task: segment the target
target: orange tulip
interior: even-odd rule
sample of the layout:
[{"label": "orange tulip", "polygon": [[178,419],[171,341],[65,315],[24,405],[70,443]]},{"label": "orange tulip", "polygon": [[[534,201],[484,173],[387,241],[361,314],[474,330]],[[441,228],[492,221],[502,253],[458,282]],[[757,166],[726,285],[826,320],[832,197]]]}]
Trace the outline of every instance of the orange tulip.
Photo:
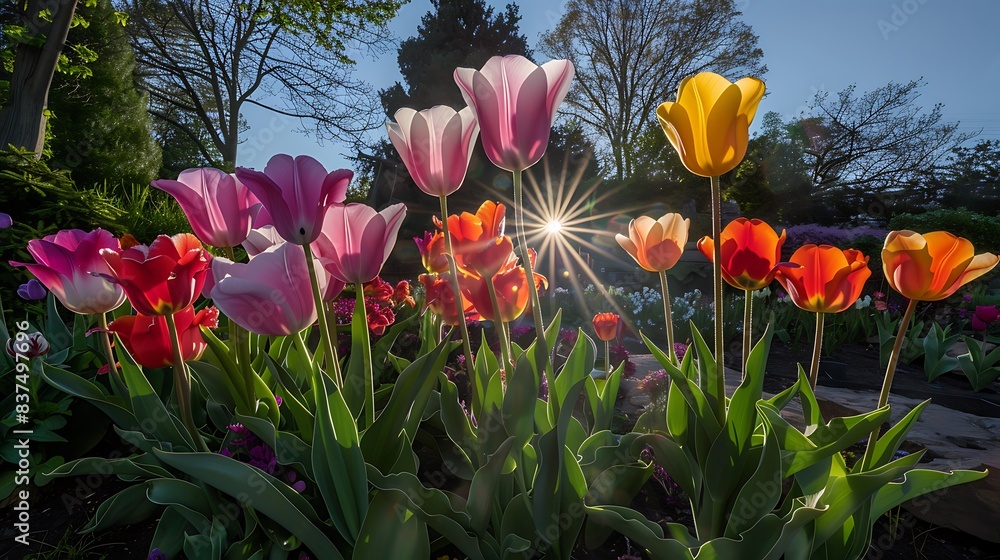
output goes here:
[{"label": "orange tulip", "polygon": [[462,312],[459,311],[451,284],[445,272],[441,274],[422,274],[417,278],[425,288],[426,296],[426,307],[442,318],[443,323],[454,326],[460,324],[460,320],[477,320],[478,318],[472,305],[465,297],[461,297]]},{"label": "orange tulip", "polygon": [[[496,275],[490,276],[463,275],[460,281],[464,295],[472,304],[482,318],[489,320],[497,320],[490,297],[486,278],[491,278],[496,292],[500,318],[503,322],[511,322],[521,316],[528,308],[530,302],[526,267],[516,265],[517,259],[511,258]],[[534,273],[536,290],[547,287],[547,280],[542,274]],[[534,267],[536,258],[535,251],[529,249],[529,257]]]},{"label": "orange tulip", "polygon": [[657,108],[657,117],[670,142],[678,153],[685,167],[693,173],[706,177],[719,176],[735,168],[745,156],[749,137],[748,130],[765,90],[764,82],[756,78],[744,78],[734,83],[715,73],[703,72],[681,81],[676,102],[665,102]]},{"label": "orange tulip", "polygon": [[687,243],[690,219],[684,219],[680,214],[669,213],[656,220],[644,215],[630,221],[628,237],[617,233],[616,239],[623,249],[627,251],[643,269],[652,272],[660,272],[672,268],[678,261]]},{"label": "orange tulip", "polygon": [[620,318],[619,315],[611,312],[597,313],[593,319],[593,324],[596,335],[600,340],[607,342],[613,340],[617,335]]},{"label": "orange tulip", "polygon": [[[750,220],[741,217],[729,223],[721,234],[721,245],[720,250],[722,262],[721,268],[723,277],[727,283],[740,290],[758,290],[764,288],[773,280],[780,257],[781,248],[786,239],[786,233],[783,229],[780,236],[766,223],[757,219]],[[707,236],[698,241],[698,250],[711,261],[714,261],[714,240]]]},{"label": "orange tulip", "polygon": [[872,273],[867,264],[869,258],[856,249],[843,250],[827,245],[818,246],[811,244],[800,247],[793,255],[788,263],[779,264],[776,277],[797,306],[807,311],[822,313],[838,313],[851,307],[859,298],[864,284]]},{"label": "orange tulip", "polygon": [[890,232],[886,239],[882,253],[884,273],[891,287],[907,298],[918,301],[937,301],[950,297],[962,286],[992,270],[1000,260],[996,255],[989,253],[975,254],[972,242],[943,231],[934,232],[923,235],[907,230]]}]

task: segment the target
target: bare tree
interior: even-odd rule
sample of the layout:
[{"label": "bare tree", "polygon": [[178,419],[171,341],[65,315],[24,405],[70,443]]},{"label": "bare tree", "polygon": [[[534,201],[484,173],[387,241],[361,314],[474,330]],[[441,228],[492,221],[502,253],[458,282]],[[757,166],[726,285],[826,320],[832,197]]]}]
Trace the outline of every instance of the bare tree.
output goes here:
[{"label": "bare tree", "polygon": [[40,157],[44,143],[45,115],[49,91],[77,6],[77,0],[27,0],[23,2],[8,2],[0,12],[0,19],[7,25],[16,25],[23,31],[16,40],[15,57],[8,102],[0,111],[0,149],[5,149],[9,146],[31,150]]},{"label": "bare tree", "polygon": [[[246,129],[241,112],[249,104],[310,123],[318,138],[356,143],[360,134],[382,123],[377,103],[368,85],[350,76],[354,62],[349,55],[356,50],[379,51],[386,48],[389,36],[385,24],[393,17],[401,4],[396,0],[366,0],[331,3],[308,0],[241,0],[128,0],[129,31],[142,73],[139,80],[150,95],[152,115],[170,124],[198,145],[205,159],[222,168],[234,167],[241,133]],[[194,116],[186,120],[175,117],[179,113]],[[207,130],[211,144],[204,143],[203,132]]]},{"label": "bare tree", "polygon": [[605,155],[610,155],[618,180],[632,176],[636,159],[637,140],[655,119],[655,108],[673,95],[681,79],[689,75],[708,70],[738,78],[747,75],[761,76],[767,69],[761,63],[763,53],[751,28],[739,20],[740,13],[733,0],[569,0],[564,14],[554,29],[542,37],[540,49],[548,56],[571,59],[576,68],[576,79],[566,99],[568,109],[574,117],[603,136]]},{"label": "bare tree", "polygon": [[811,176],[814,192],[818,194],[846,193],[851,196],[863,192],[889,192],[901,190],[915,190],[929,183],[928,179],[941,168],[947,156],[976,134],[958,132],[958,123],[942,122],[942,104],[936,104],[926,113],[917,103],[924,81],[914,80],[904,84],[894,82],[857,96],[854,84],[833,96],[823,91],[817,94],[811,107],[810,116],[799,123],[803,133],[804,152],[811,163]]}]

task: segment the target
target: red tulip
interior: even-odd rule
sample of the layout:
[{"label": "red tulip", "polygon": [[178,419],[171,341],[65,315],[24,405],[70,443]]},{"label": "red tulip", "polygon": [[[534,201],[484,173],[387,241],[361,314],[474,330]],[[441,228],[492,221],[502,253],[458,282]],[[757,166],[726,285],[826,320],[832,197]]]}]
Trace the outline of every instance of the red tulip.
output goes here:
[{"label": "red tulip", "polygon": [[596,335],[601,341],[611,341],[617,336],[620,319],[618,314],[610,312],[606,312],[596,314],[593,319],[593,324]]},{"label": "red tulip", "polygon": [[[730,285],[740,290],[758,290],[767,286],[774,278],[786,234],[784,229],[779,236],[767,223],[757,219],[749,220],[741,217],[729,223],[721,233],[721,245],[720,250],[722,262],[721,268],[723,277]],[[707,236],[698,241],[698,248],[710,261],[714,261],[714,240]]]},{"label": "red tulip", "polygon": [[319,237],[328,208],[344,203],[349,182],[353,176],[353,172],[345,169],[336,170],[328,173],[321,163],[308,156],[292,157],[283,153],[271,157],[263,172],[238,167],[235,174],[261,202],[272,223],[283,239],[301,245],[311,243]]},{"label": "red tulip", "polygon": [[396,123],[387,123],[388,134],[393,145],[403,161],[413,180],[422,191],[432,196],[446,196],[456,191],[463,183],[479,130],[473,111],[467,107],[458,112],[447,106],[440,105],[419,112],[409,108],[401,108],[395,114]]},{"label": "red tulip", "polygon": [[105,278],[91,274],[108,275],[111,270],[102,255],[102,251],[119,252],[119,242],[112,234],[102,229],[96,229],[88,233],[81,230],[63,230],[43,238],[29,241],[27,249],[36,263],[22,263],[10,261],[11,266],[26,267],[68,310],[81,314],[100,314],[117,308],[124,302],[125,294],[120,286],[108,282]]},{"label": "red tulip", "polygon": [[111,270],[109,274],[98,275],[122,287],[136,311],[144,315],[164,315],[177,312],[191,305],[200,293],[204,285],[209,264],[209,256],[196,237],[190,234],[179,234],[172,237],[161,235],[148,247],[141,245],[119,252],[112,249],[102,249],[101,254]]},{"label": "red tulip", "polygon": [[493,56],[480,70],[456,68],[454,77],[468,105],[475,110],[483,146],[487,156],[496,166],[509,171],[524,170],[538,162],[546,149],[557,108],[566,95],[575,72],[572,63],[567,60],[551,61],[539,67],[521,55]]},{"label": "red tulip", "polygon": [[[118,335],[125,348],[140,366],[150,368],[156,368],[174,365],[170,333],[165,316],[150,316],[139,314],[117,318],[108,325],[108,329]],[[182,358],[186,361],[199,359],[207,347],[200,330],[201,326],[217,328],[218,310],[213,307],[202,309],[196,313],[191,305],[173,314],[180,345]]]},{"label": "red tulip", "polygon": [[797,306],[807,311],[822,313],[838,313],[851,307],[858,299],[865,283],[872,273],[867,266],[868,258],[859,251],[852,249],[844,250],[826,245],[817,246],[810,244],[801,247],[793,254],[789,263],[779,264],[776,278]]},{"label": "red tulip", "polygon": [[240,244],[246,239],[251,227],[251,207],[260,203],[257,199],[235,176],[214,168],[196,168],[182,171],[176,180],[157,179],[150,184],[172,195],[180,205],[196,236],[204,242],[217,247],[232,247]]}]

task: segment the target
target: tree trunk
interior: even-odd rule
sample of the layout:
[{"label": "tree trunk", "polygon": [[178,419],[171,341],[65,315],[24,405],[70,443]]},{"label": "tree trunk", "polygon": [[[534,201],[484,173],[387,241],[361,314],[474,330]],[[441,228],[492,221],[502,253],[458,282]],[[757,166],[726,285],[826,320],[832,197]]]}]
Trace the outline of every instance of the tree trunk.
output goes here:
[{"label": "tree trunk", "polygon": [[[10,98],[8,103],[0,112],[0,149],[6,149],[10,146],[34,151],[36,157],[40,157],[44,143],[45,123],[44,112],[46,108],[48,92],[52,82],[59,56],[63,50],[78,0],[33,0],[27,10],[29,28],[35,27],[34,34],[47,36],[41,48],[22,43],[18,45],[10,87]],[[42,8],[53,12],[52,24],[44,23],[37,15]]]}]

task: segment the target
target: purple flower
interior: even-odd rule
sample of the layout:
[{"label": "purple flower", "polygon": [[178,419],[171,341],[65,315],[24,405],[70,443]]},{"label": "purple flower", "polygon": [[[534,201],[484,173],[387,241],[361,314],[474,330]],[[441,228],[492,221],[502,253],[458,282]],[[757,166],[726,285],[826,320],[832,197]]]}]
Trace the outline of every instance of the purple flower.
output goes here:
[{"label": "purple flower", "polygon": [[679,361],[683,359],[685,355],[688,348],[688,344],[677,342],[674,345],[674,351],[678,360]]},{"label": "purple flower", "polygon": [[965,303],[969,303],[970,302],[973,300],[973,296],[970,294],[964,294],[962,297],[962,298]]},{"label": "purple flower", "polygon": [[13,223],[11,216],[5,213],[0,212],[0,229],[5,229],[11,227]]},{"label": "purple flower", "polygon": [[31,279],[26,283],[19,286],[17,293],[22,299],[30,301],[43,299],[47,296],[47,291],[43,285],[36,279]]},{"label": "purple flower", "polygon": [[286,482],[297,492],[301,494],[306,488],[306,483],[302,480],[298,480],[298,474],[295,470],[290,470],[286,473],[285,478]]},{"label": "purple flower", "polygon": [[283,400],[281,396],[275,395],[276,404],[279,406],[281,406],[283,402]]},{"label": "purple flower", "polygon": [[153,548],[149,553],[146,560],[169,560],[168,556],[158,548]]}]

